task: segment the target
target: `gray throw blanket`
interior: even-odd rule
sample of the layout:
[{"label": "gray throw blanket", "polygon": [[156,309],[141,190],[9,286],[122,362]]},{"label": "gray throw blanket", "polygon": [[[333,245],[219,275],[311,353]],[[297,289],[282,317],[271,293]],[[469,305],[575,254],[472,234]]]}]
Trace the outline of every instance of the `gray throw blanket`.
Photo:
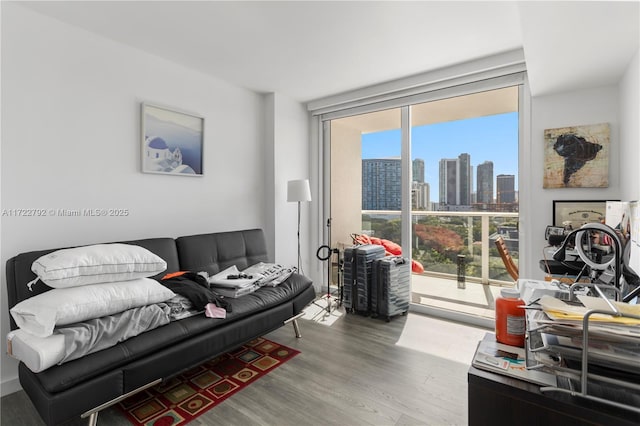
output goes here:
[{"label": "gray throw blanket", "polygon": [[158,305],[149,305],[141,307],[130,309],[114,315],[106,316],[67,326],[57,328],[56,332],[63,334],[65,339],[65,354],[59,364],[79,358],[85,355],[105,349],[144,332],[169,323],[169,307],[165,305],[164,309]]}]

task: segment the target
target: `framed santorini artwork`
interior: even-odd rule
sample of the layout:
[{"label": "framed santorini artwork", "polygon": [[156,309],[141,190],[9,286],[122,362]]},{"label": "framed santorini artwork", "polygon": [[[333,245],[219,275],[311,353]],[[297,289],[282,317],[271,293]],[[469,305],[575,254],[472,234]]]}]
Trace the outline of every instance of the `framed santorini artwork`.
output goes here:
[{"label": "framed santorini artwork", "polygon": [[182,176],[203,176],[204,118],[192,114],[142,102],[141,110],[142,148],[142,172]]},{"label": "framed santorini artwork", "polygon": [[610,129],[608,123],[550,129],[544,131],[545,154],[544,163],[544,188],[601,188],[609,186],[608,178],[610,150]]}]

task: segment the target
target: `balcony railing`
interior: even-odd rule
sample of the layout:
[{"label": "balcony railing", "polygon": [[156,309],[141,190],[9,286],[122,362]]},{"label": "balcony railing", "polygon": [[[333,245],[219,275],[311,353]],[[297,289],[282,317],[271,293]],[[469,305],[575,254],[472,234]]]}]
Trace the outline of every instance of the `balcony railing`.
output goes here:
[{"label": "balcony railing", "polygon": [[[412,211],[412,258],[423,264],[426,275],[457,280],[459,272],[459,260],[464,259],[464,272],[466,281],[484,284],[507,285],[513,282],[508,274],[491,238],[499,234],[503,236],[516,263],[518,262],[518,213],[506,212],[481,212],[469,211],[463,212],[441,211]],[[362,231],[374,236],[391,240],[399,244],[401,231],[400,220],[401,215],[399,211],[362,210]]]}]

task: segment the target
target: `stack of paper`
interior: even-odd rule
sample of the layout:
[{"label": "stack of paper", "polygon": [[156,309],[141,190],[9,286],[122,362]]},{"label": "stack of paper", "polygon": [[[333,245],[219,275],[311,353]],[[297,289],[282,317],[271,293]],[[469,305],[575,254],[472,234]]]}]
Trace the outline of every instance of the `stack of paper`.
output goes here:
[{"label": "stack of paper", "polygon": [[[591,310],[610,311],[613,315],[602,314],[598,313],[590,316],[590,321],[636,326],[640,325],[640,305],[632,305],[625,303],[610,301],[608,302],[601,298],[586,296],[582,295],[577,297],[584,306],[571,305],[554,297],[544,296],[540,299],[539,303],[545,313],[552,319],[560,321],[582,321],[586,313]],[[617,309],[619,313],[630,316],[617,316],[615,312],[610,308],[609,302]]]},{"label": "stack of paper", "polygon": [[598,313],[590,314],[588,328],[589,335],[588,358],[590,364],[598,365],[636,375],[640,374],[640,306],[610,301],[622,316],[615,313],[604,299],[585,296],[578,296],[582,306],[569,304],[552,297],[544,296],[539,301],[542,311],[530,312],[528,316],[528,329],[540,334],[542,341],[542,347],[534,348],[534,351],[545,351],[554,353],[569,360],[581,360],[583,344],[583,319],[587,312],[594,310],[611,312],[611,315]]}]

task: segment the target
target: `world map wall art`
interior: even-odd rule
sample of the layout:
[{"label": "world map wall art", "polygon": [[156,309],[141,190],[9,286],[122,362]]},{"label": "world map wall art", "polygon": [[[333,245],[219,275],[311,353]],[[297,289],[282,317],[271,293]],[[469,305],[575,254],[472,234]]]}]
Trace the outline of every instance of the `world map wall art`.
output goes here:
[{"label": "world map wall art", "polygon": [[610,128],[608,123],[550,129],[544,131],[545,154],[543,188],[603,188],[609,186],[608,178],[610,150]]}]

